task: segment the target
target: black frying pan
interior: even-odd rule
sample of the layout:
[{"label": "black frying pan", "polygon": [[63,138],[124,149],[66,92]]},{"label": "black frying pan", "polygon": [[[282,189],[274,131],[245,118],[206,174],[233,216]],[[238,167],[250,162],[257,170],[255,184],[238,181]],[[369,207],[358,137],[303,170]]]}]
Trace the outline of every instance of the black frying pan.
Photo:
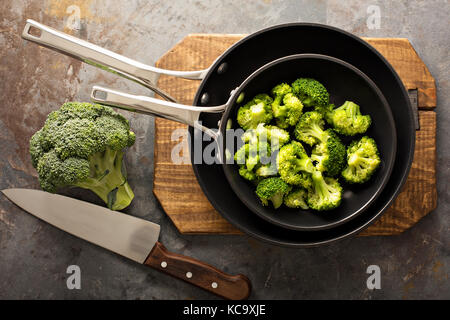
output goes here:
[{"label": "black frying pan", "polygon": [[[238,172],[238,166],[234,164],[224,164],[224,173],[233,190],[242,202],[250,209],[264,219],[279,226],[290,229],[311,231],[331,228],[350,220],[365,210],[377,197],[381,192],[389,179],[395,159],[397,141],[395,125],[390,108],[381,92],[373,82],[359,70],[347,63],[329,56],[310,54],[301,54],[281,58],[263,66],[245,80],[237,90],[236,94],[244,92],[246,97],[250,98],[261,92],[268,92],[276,85],[281,82],[291,83],[300,76],[314,78],[323,83],[330,93],[330,101],[337,106],[342,105],[347,99],[353,101],[360,105],[363,114],[370,114],[374,122],[366,134],[374,138],[378,145],[382,161],[379,169],[369,182],[362,185],[344,185],[343,201],[339,207],[333,210],[325,212],[319,212],[312,210],[306,210],[293,209],[282,206],[276,210],[270,206],[263,206],[255,193],[255,186],[243,179]],[[234,129],[239,128],[236,121],[238,107],[226,108],[222,117],[221,124],[229,118],[233,119]],[[344,139],[347,143],[358,137]],[[221,125],[221,133],[225,135],[225,128]],[[312,108],[303,108],[308,111]]]}]

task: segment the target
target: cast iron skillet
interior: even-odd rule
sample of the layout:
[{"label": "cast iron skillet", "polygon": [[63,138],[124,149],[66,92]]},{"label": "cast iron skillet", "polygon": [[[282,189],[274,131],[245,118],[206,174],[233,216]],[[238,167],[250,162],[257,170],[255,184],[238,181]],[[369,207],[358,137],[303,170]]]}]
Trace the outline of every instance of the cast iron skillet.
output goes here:
[{"label": "cast iron skillet", "polygon": [[[333,210],[325,212],[319,212],[312,210],[291,209],[283,206],[275,210],[272,206],[262,206],[261,202],[255,193],[255,186],[240,176],[238,172],[238,165],[224,163],[224,173],[233,190],[242,202],[255,213],[269,222],[285,228],[310,231],[331,228],[350,220],[362,212],[374,201],[384,188],[390,176],[395,158],[397,140],[395,125],[389,106],[377,86],[362,72],[345,62],[328,56],[312,54],[301,54],[281,58],[265,65],[252,74],[239,88],[237,94],[244,92],[246,98],[242,104],[257,94],[263,92],[268,92],[276,85],[282,82],[291,83],[299,77],[311,77],[320,81],[328,90],[330,94],[330,101],[337,106],[342,105],[347,99],[353,101],[360,105],[363,114],[369,114],[372,118],[372,124],[366,135],[374,138],[378,146],[382,161],[379,169],[369,182],[362,185],[344,185],[344,198],[340,206]],[[233,129],[239,129],[236,119],[238,107],[227,109],[222,117],[221,124],[228,118],[233,119]],[[346,138],[344,142],[348,142],[361,136]],[[304,108],[304,111],[310,111],[314,108]],[[220,128],[223,135],[225,128]]]},{"label": "cast iron skillet", "polygon": [[[397,152],[391,177],[378,198],[362,213],[350,221],[330,229],[311,232],[290,230],[276,226],[257,216],[242,203],[228,184],[219,182],[226,180],[224,173],[220,165],[203,165],[193,163],[193,168],[200,186],[211,203],[225,218],[242,231],[260,240],[273,244],[292,247],[309,247],[331,243],[359,233],[380,217],[398,195],[407,178],[413,159],[415,140],[414,118],[407,93],[399,77],[383,56],[365,41],[347,32],[330,26],[308,23],[294,23],[274,26],[257,32],[239,41],[218,58],[210,68],[199,88],[194,100],[194,105],[219,104],[227,100],[226,90],[232,90],[248,75],[265,63],[284,56],[301,53],[315,53],[333,56],[351,64],[366,74],[379,88],[385,97],[390,107],[396,124],[397,138]],[[200,118],[205,125],[214,125],[219,119],[216,115],[202,114]],[[272,50],[260,50],[261,46],[266,48],[269,43]],[[190,128],[191,143],[194,138],[194,130]],[[225,64],[227,72],[217,72],[222,69]],[[254,56],[252,52],[259,52]]]}]

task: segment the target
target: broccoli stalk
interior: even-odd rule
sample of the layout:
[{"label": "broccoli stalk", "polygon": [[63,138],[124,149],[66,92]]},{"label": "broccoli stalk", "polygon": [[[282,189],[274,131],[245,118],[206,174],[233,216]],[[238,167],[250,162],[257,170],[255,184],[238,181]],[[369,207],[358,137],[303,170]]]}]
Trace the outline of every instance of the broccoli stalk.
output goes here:
[{"label": "broccoli stalk", "polygon": [[42,189],[49,192],[56,192],[59,188],[74,186],[91,190],[95,193],[113,210],[121,210],[130,204],[134,196],[133,192],[127,182],[123,160],[123,149],[134,144],[135,140],[135,135],[130,129],[128,121],[109,107],[76,102],[64,103],[59,110],[50,113],[43,128],[36,132],[30,140],[30,153],[33,165],[37,170]]},{"label": "broccoli stalk", "polygon": [[347,167],[342,172],[342,176],[348,183],[363,183],[369,180],[381,163],[377,147],[374,139],[364,136],[360,140],[351,142],[347,150]]},{"label": "broccoli stalk", "polygon": [[367,131],[367,130],[371,124],[371,117],[368,115],[363,115],[361,114],[359,105],[356,104],[350,101],[346,101],[343,105],[335,109],[329,113],[327,117],[327,121],[332,125],[336,132],[344,135],[351,136],[358,134],[361,134]]},{"label": "broccoli stalk", "polygon": [[271,178],[267,178],[261,181],[258,185],[256,191],[257,196],[259,197],[263,205],[267,206],[269,201],[271,201],[275,209],[279,208],[283,202],[284,196],[291,190],[290,186],[278,177]]},{"label": "broccoli stalk", "polygon": [[123,151],[113,150],[108,148],[103,152],[98,152],[89,157],[90,171],[90,176],[85,180],[73,183],[76,186],[90,190],[97,194],[112,210],[119,210],[128,206],[134,197],[134,193],[128,183],[127,179],[123,173]]},{"label": "broccoli stalk", "polygon": [[309,189],[308,194],[307,202],[310,208],[316,210],[321,211],[334,209],[340,205],[342,198],[342,188],[336,179],[324,177],[320,171],[317,170],[312,173],[312,188]]}]

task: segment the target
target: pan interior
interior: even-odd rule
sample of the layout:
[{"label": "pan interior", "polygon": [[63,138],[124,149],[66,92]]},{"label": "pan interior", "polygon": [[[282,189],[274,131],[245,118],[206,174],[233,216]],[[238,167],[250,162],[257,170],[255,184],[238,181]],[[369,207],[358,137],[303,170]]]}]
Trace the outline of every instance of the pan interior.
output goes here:
[{"label": "pan interior", "polygon": [[[339,180],[344,189],[343,200],[339,207],[331,211],[321,212],[310,210],[291,209],[283,206],[276,210],[269,206],[263,206],[255,193],[255,186],[241,177],[236,164],[224,164],[223,168],[226,177],[233,190],[242,202],[257,215],[271,223],[286,228],[296,230],[314,230],[327,229],[343,223],[355,217],[366,209],[379,195],[389,179],[395,159],[397,138],[395,124],[388,104],[380,91],[372,81],[359,70],[340,60],[322,55],[308,54],[301,54],[285,57],[269,63],[252,74],[239,88],[236,97],[242,92],[246,95],[243,104],[258,93],[269,93],[274,86],[282,82],[292,83],[296,79],[300,77],[310,77],[318,80],[325,86],[330,94],[330,102],[338,106],[342,105],[346,100],[350,100],[360,105],[362,114],[369,114],[372,118],[372,125],[365,134],[374,138],[377,143],[382,161],[380,167],[368,183],[361,185],[354,185],[344,184],[343,179]],[[228,119],[232,119],[233,129],[238,129],[236,118],[238,109],[242,104],[234,103],[225,113],[222,118],[222,124]],[[361,135],[342,139],[346,145]],[[304,112],[314,110],[311,108],[304,108]],[[224,127],[221,132],[226,136]]]}]

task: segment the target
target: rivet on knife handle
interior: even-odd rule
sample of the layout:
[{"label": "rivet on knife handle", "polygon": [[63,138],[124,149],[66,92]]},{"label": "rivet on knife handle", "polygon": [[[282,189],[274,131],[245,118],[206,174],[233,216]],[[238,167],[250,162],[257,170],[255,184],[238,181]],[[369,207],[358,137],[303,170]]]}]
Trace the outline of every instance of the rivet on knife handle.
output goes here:
[{"label": "rivet on knife handle", "polygon": [[247,299],[251,290],[251,284],[248,278],[243,275],[229,275],[221,271],[216,268],[198,260],[178,254],[170,252],[159,242],[157,242],[148,257],[144,263],[149,266],[199,287],[224,298],[234,300]]}]

